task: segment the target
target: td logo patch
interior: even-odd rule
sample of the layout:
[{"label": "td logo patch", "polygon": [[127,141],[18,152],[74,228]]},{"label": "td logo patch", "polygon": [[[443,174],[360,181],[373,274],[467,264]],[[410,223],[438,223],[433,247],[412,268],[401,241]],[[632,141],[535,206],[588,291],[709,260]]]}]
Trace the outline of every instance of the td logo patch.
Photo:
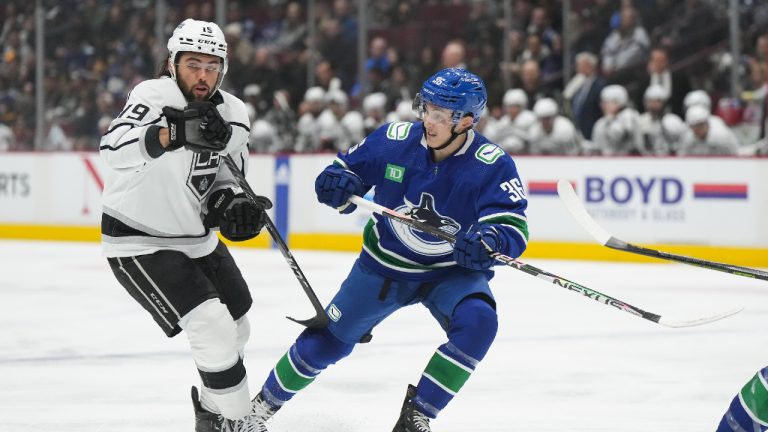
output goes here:
[{"label": "td logo patch", "polygon": [[400,166],[388,163],[386,167],[385,174],[385,179],[387,179],[398,183],[402,183],[404,176],[405,168]]}]

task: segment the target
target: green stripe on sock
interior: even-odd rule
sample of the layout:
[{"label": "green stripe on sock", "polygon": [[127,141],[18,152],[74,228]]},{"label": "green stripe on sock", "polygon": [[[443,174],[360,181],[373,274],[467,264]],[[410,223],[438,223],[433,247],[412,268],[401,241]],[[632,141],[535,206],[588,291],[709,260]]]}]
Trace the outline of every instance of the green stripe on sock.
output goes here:
[{"label": "green stripe on sock", "polygon": [[768,423],[768,390],[760,377],[760,371],[742,388],[741,393],[742,399],[746,409],[750,411],[753,416],[763,422]]},{"label": "green stripe on sock", "polygon": [[316,378],[303,376],[295,368],[290,361],[288,352],[279,361],[275,367],[275,374],[283,388],[287,391],[295,393],[309,385]]},{"label": "green stripe on sock", "polygon": [[455,394],[459,391],[471,375],[471,372],[447,359],[438,351],[433,356],[425,369],[424,374],[429,376],[443,386]]}]

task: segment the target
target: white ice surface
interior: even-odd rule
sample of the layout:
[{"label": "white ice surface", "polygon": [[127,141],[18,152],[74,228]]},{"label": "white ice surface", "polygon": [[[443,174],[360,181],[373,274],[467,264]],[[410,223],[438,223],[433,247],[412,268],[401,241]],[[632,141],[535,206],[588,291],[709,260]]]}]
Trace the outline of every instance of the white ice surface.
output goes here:
[{"label": "white ice surface", "polygon": [[[500,326],[494,346],[457,397],[432,425],[435,432],[477,431],[676,431],[713,431],[734,394],[760,368],[767,364],[768,283],[681,265],[633,264],[530,260],[532,264],[628,302],[643,309],[672,318],[689,318],[746,305],[744,312],[714,324],[687,329],[669,329],[593,301],[510,268],[499,268],[492,284],[498,303]],[[190,431],[194,430],[189,388],[199,380],[183,334],[169,340],[115,280],[96,243],[1,242],[0,247],[0,431],[143,431]],[[331,367],[275,416],[269,427],[271,432],[389,432],[395,422],[407,384],[416,382],[434,349],[446,339],[425,308],[417,305],[400,311],[376,328],[372,343],[358,346],[350,357]],[[302,329],[283,316],[309,317],[312,312],[292,274],[278,251],[231,249],[253,293],[252,332],[245,359],[252,392],[258,390],[265,376]],[[330,300],[355,259],[356,254],[295,251],[295,256],[324,304]]]}]

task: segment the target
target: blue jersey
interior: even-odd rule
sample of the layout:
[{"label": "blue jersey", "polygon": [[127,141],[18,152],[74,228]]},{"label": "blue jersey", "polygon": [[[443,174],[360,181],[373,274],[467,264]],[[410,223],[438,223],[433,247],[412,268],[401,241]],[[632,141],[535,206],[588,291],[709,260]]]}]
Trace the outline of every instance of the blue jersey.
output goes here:
[{"label": "blue jersey", "polygon": [[[471,226],[483,223],[493,224],[505,238],[508,249],[500,252],[516,258],[525,250],[529,238],[525,213],[527,201],[515,164],[511,157],[482,135],[469,130],[464,145],[450,157],[435,163],[424,139],[422,123],[399,122],[384,125],[372,133],[361,142],[336,158],[335,163],[357,174],[363,181],[367,189],[375,187],[374,201],[381,205],[410,215],[453,235],[470,230]],[[392,279],[421,280],[435,280],[457,265],[452,257],[453,245],[405,225],[374,214],[364,230],[364,243],[360,261]]]}]

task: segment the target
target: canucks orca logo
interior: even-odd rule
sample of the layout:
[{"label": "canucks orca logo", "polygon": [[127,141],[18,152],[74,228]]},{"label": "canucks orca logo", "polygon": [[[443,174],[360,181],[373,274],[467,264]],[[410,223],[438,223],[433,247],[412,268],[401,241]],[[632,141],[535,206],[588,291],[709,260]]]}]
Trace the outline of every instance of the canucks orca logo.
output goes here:
[{"label": "canucks orca logo", "polygon": [[[431,256],[441,256],[452,252],[453,248],[451,244],[443,240],[439,240],[432,236],[421,232],[409,226],[396,222],[390,221],[390,225],[400,241],[411,250],[422,255]],[[461,227],[455,220],[440,214],[435,210],[435,199],[431,194],[422,192],[419,203],[416,207],[405,198],[405,204],[397,208],[396,211],[406,214],[420,221],[439,228],[440,230],[453,235],[457,233]]]}]

